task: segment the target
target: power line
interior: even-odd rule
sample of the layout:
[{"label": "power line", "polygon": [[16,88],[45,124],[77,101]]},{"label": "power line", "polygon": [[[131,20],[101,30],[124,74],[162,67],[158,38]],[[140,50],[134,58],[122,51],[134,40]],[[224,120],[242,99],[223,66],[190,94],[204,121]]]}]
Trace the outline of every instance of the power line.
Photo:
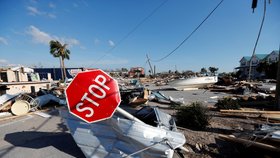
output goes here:
[{"label": "power line", "polygon": [[172,54],[178,49],[192,36],[202,25],[213,13],[221,4],[224,0],[221,0],[217,5],[207,16],[192,32],[181,42],[178,46],[169,53],[163,57],[157,60],[150,60],[154,62],[159,62],[170,56]]},{"label": "power line", "polygon": [[252,79],[251,78],[251,71],[252,67],[251,69],[252,65],[252,59],[255,54],[256,48],[258,44],[259,39],[261,34],[264,22],[266,13],[266,0],[264,0],[264,8],[263,15],[260,28],[258,34],[254,47],[252,55],[250,61],[249,69],[248,80]]},{"label": "power line", "polygon": [[[96,64],[107,55],[111,52],[125,40],[133,33],[145,22],[159,10],[168,0],[166,0],[164,1],[151,12],[143,19],[133,28],[122,38],[112,47],[107,51],[106,50],[105,54],[98,59],[96,60],[95,64]],[[89,67],[93,65],[92,63]]]}]

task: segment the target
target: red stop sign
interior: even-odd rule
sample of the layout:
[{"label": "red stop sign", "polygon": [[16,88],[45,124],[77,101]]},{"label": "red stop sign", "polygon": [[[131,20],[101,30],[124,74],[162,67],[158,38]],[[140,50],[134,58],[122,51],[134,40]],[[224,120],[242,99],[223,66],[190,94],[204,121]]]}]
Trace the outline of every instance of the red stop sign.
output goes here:
[{"label": "red stop sign", "polygon": [[110,118],[113,114],[119,105],[121,101],[118,84],[116,80],[103,71],[98,69],[97,70],[87,71],[78,73],[77,75],[69,85],[66,89],[66,98],[68,106],[70,113],[89,123],[91,123],[99,121]]}]

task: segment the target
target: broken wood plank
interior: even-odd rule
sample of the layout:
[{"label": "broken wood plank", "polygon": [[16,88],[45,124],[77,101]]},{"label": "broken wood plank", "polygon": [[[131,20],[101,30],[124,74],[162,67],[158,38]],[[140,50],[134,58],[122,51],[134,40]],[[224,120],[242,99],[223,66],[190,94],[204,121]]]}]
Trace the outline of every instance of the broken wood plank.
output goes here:
[{"label": "broken wood plank", "polygon": [[260,117],[259,119],[263,121],[266,121],[268,123],[280,123],[280,120],[276,120],[268,118],[264,118]]},{"label": "broken wood plank", "polygon": [[231,136],[220,134],[219,133],[219,138],[225,140],[234,142],[244,144],[242,145],[247,145],[248,147],[248,145],[256,147],[267,150],[275,152],[280,152],[280,148],[267,144],[262,143],[253,141],[240,138],[238,138]]},{"label": "broken wood plank", "polygon": [[266,118],[280,121],[280,114],[263,114],[259,117]]},{"label": "broken wood plank", "polygon": [[280,111],[267,111],[253,110],[220,110],[220,112],[229,113],[247,113],[262,114],[280,114]]}]

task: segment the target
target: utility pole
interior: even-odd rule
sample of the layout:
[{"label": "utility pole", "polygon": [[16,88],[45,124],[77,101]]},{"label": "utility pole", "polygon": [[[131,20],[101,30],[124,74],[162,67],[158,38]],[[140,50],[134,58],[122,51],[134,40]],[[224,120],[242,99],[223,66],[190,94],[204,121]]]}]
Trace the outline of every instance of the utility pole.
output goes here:
[{"label": "utility pole", "polygon": [[152,76],[154,76],[153,72],[154,74],[154,72],[152,68],[148,54],[146,54],[148,65],[149,63],[151,74],[152,72]]},{"label": "utility pole", "polygon": [[276,97],[275,95],[276,102],[277,106],[276,104],[278,110],[280,110],[280,43],[279,45],[278,58],[278,63],[277,74],[277,78],[276,93]]},{"label": "utility pole", "polygon": [[[263,17],[262,19],[260,28],[258,34],[254,47],[252,57],[251,55],[249,69],[248,80],[251,80],[252,78],[252,60],[254,56],[255,58],[255,54],[256,48],[258,44],[259,39],[261,34],[263,25],[264,23],[266,12],[266,0],[264,0],[264,8]],[[254,10],[257,6],[257,0],[253,0],[252,3],[252,7],[254,13]],[[254,69],[254,73],[256,70],[257,69]]]}]

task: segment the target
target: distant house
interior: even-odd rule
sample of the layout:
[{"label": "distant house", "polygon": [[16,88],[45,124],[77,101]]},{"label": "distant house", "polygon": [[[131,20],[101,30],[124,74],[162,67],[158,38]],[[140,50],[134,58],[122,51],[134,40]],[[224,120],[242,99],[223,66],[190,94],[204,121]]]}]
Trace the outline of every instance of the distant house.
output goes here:
[{"label": "distant house", "polygon": [[41,88],[45,88],[50,87],[50,81],[40,81],[40,79],[39,74],[34,72],[34,69],[33,69],[26,67],[14,67],[10,68],[0,68],[0,95],[4,94],[8,94],[13,95],[11,94],[26,93],[37,92]]},{"label": "distant house", "polygon": [[145,75],[145,73],[144,68],[140,67],[132,67],[128,73],[129,77],[144,77]]},{"label": "distant house", "polygon": [[24,82],[28,81],[28,74],[29,76],[32,72],[33,74],[33,69],[25,67],[14,67],[12,68],[0,68],[0,82]]},{"label": "distant house", "polygon": [[243,56],[239,62],[240,62],[240,66],[235,68],[236,69],[240,71],[240,78],[247,78],[249,74],[250,60],[252,60],[251,71],[251,78],[254,79],[258,78],[262,78],[266,75],[263,73],[259,73],[256,69],[260,62],[268,61],[266,62],[270,64],[271,64],[278,61],[279,59],[278,60],[279,55],[279,51],[273,51],[269,54],[256,54],[252,57],[250,56]]}]

